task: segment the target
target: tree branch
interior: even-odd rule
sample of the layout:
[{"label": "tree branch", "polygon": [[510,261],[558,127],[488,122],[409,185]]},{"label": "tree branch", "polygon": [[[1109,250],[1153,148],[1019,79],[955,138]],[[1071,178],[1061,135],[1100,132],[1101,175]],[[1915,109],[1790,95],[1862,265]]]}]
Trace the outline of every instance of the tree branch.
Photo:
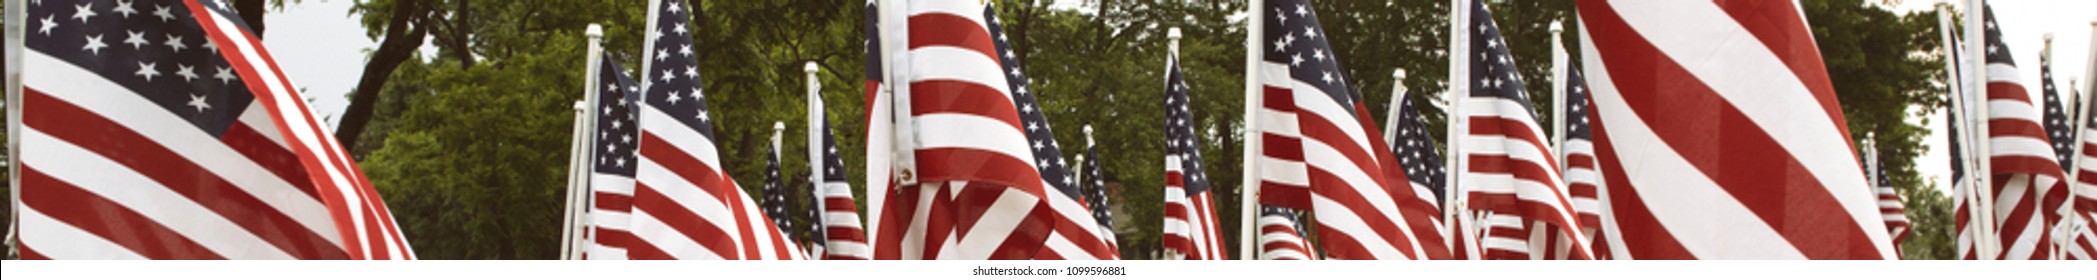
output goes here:
[{"label": "tree branch", "polygon": [[361,137],[375,111],[380,94],[398,66],[410,58],[424,43],[427,32],[425,28],[411,27],[415,22],[410,19],[428,11],[420,5],[421,1],[398,1],[392,12],[392,17],[388,24],[384,40],[367,65],[351,98],[351,103],[344,114],[336,135],[343,147],[349,147],[353,156],[359,157],[368,150],[357,148]]}]

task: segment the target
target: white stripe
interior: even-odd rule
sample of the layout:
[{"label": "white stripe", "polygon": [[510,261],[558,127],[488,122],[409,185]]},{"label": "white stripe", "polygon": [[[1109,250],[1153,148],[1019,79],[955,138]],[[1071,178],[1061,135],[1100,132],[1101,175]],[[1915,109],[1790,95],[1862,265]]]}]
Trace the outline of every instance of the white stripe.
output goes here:
[{"label": "white stripe", "polygon": [[[1018,217],[1025,217],[1042,199],[1015,188],[1004,188],[1003,192],[994,201],[972,228],[965,229],[970,235],[960,237],[954,249],[958,259],[988,259],[1005,240],[1014,232],[1021,221]],[[953,187],[950,192],[958,192],[962,187]],[[998,217],[1014,217],[1012,218],[996,218]]]},{"label": "white stripe", "polygon": [[249,127],[269,141],[275,144],[280,148],[290,151],[290,148],[274,123],[266,110],[260,106],[247,106],[238,118],[238,121]]},{"label": "white stripe", "polygon": [[1525,254],[1530,254],[1528,239],[1518,239],[1494,235],[1501,231],[1518,231],[1524,228],[1522,217],[1504,213],[1489,215],[1486,220],[1488,232],[1482,235],[1482,246],[1487,249],[1515,252]]},{"label": "white stripe", "polygon": [[[38,148],[22,150],[22,163],[52,177],[120,205],[228,259],[293,259],[290,255],[210,209],[129,168],[95,153],[48,135],[34,128],[22,127],[21,144]],[[62,250],[70,247],[50,246],[45,250]]]},{"label": "white stripe", "polygon": [[[1329,95],[1313,85],[1296,82],[1293,91],[1297,106],[1301,113],[1319,116],[1344,134],[1345,139],[1349,140],[1356,147],[1366,150],[1372,149],[1370,143],[1375,136],[1369,135],[1364,131],[1359,119],[1353,116],[1354,108],[1344,107],[1333,101]],[[1305,159],[1311,158],[1307,154]]]},{"label": "white stripe", "polygon": [[[684,125],[684,123],[652,106],[641,106],[642,110],[639,111],[641,127],[639,133],[658,137],[671,147],[676,147],[674,151],[687,155],[710,167],[721,169],[719,153],[715,141]],[[642,149],[641,145],[636,145],[636,149]]]},{"label": "white stripe", "polygon": [[[91,72],[39,52],[23,52],[25,68],[38,70],[23,73],[24,87],[46,92],[52,97],[99,114],[104,118],[155,142],[269,206],[271,211],[283,213],[301,226],[318,233],[336,247],[342,247],[342,240],[324,204],[308,195],[240,153],[158,105],[150,103],[126,89]],[[45,83],[39,81],[65,81]]]},{"label": "white stripe", "polygon": [[[1755,223],[1761,219],[1682,158],[1638,119],[1616,87],[1604,60],[1587,60],[1586,71],[1595,112],[1600,121],[1594,124],[1610,132],[1613,152],[1629,164],[1622,164],[1622,172],[1636,190],[1638,199],[1647,205],[1646,210],[1690,253],[1701,259],[1804,259],[1804,255],[1771,228]],[[1591,38],[1583,36],[1581,42],[1585,57],[1600,57]]]},{"label": "white stripe", "polygon": [[[779,230],[777,225],[764,215],[763,207],[753,202],[741,188],[732,188],[734,193],[730,203],[738,203],[742,209],[746,209],[740,218],[746,220],[754,228],[742,229],[735,220],[720,220],[727,223],[732,230],[727,232],[730,235],[741,235],[743,230],[747,230],[750,234],[750,239],[738,243],[734,247],[739,250],[754,247],[757,260],[770,260],[779,259],[780,252],[773,246],[789,242],[775,239],[772,232]],[[753,252],[742,252],[746,254]]]},{"label": "white stripe", "polygon": [[37,209],[25,206],[16,208],[19,225],[17,240],[22,243],[16,245],[27,247],[53,260],[143,260],[147,258],[126,248],[86,231],[47,216]]},{"label": "white stripe", "polygon": [[2005,82],[2022,86],[2022,81],[2021,74],[2015,66],[1998,62],[1992,62],[1987,65],[1988,77],[1989,83]]},{"label": "white stripe", "polygon": [[998,153],[1026,163],[1031,167],[1034,160],[1033,151],[1023,143],[1031,143],[1024,134],[1007,123],[979,115],[941,113],[916,116],[920,149],[930,149],[951,148],[980,150]]},{"label": "white stripe", "polygon": [[1808,171],[1849,216],[1850,221],[1861,229],[1883,259],[1896,259],[1890,238],[1871,204],[1874,199],[1862,186],[1869,186],[1846,135],[1838,125],[1841,121],[1821,112],[1822,104],[1797,74],[1753,34],[1731,19],[1730,15],[1712,2],[1637,0],[1613,5],[1625,21],[1643,37],[1710,88],[1758,126],[1784,149],[1794,161]]},{"label": "white stripe", "polygon": [[2013,120],[2029,122],[2035,124],[2040,124],[2041,110],[2033,104],[2009,99],[1991,99],[1988,101],[1989,107],[1990,120]]},{"label": "white stripe", "polygon": [[998,97],[1010,103],[1011,97],[1006,73],[1001,70],[1000,61],[976,50],[950,46],[927,46],[912,49],[912,57],[918,65],[937,65],[941,67],[918,67],[913,69],[911,82],[937,81],[942,80],[963,82],[977,84],[996,89]]},{"label": "white stripe", "polygon": [[[636,230],[630,232],[635,236],[635,241],[649,244],[676,259],[683,260],[697,260],[701,259],[714,260],[719,260],[724,258],[694,242],[687,237],[673,230],[667,225],[643,210],[637,209],[632,214],[633,225]],[[732,234],[728,238],[735,238]]]},{"label": "white stripe", "polygon": [[[713,225],[729,235],[735,235],[736,229],[731,210],[721,202],[722,198],[703,190],[700,186],[688,181],[647,157],[640,157],[637,172],[640,176],[637,188],[648,188],[663,196],[678,209],[686,211],[706,221],[710,221]],[[634,215],[633,230],[636,234],[646,231],[663,231],[674,234],[679,232],[671,228],[654,228],[642,226],[641,206],[631,210]],[[714,173],[714,170],[695,170],[691,172],[703,172]]]},{"label": "white stripe", "polygon": [[[247,38],[241,28],[217,13],[205,13],[211,15],[216,26],[206,27],[215,29],[229,38],[234,51],[252,64],[252,68],[261,79],[252,79],[247,83],[260,83],[266,87],[265,91],[252,93],[270,95],[275,102],[256,102],[256,105],[273,106],[280,117],[293,119],[279,120],[290,125],[290,138],[313,154],[304,156],[322,157],[320,167],[329,182],[316,182],[316,187],[331,188],[339,193],[345,203],[341,204],[348,216],[348,223],[353,226],[351,235],[358,240],[370,240],[366,228],[382,226],[365,224],[365,200],[374,199],[362,197],[360,192],[363,185],[353,184],[347,173],[337,166],[356,166],[351,162],[346,162],[331,150],[323,148],[320,141],[333,141],[324,137],[325,131],[317,131],[306,125],[319,123],[304,112],[311,112],[303,101],[279,77],[273,61],[261,55],[257,46]],[[377,244],[365,244],[360,248],[350,248],[370,258],[377,258],[370,250]],[[390,236],[397,233],[388,231],[380,234]],[[388,250],[393,254],[403,250]],[[386,238],[386,243],[390,243],[392,238]]]},{"label": "white stripe", "polygon": [[[1367,226],[1363,220],[1338,202],[1321,195],[1312,195],[1312,203],[1317,214],[1316,221],[1322,228],[1331,230],[1338,234],[1349,236],[1364,246],[1360,249],[1366,252],[1376,259],[1383,260],[1411,259],[1396,248],[1407,244],[1391,244]],[[1410,229],[1403,223],[1397,223],[1401,229]]]}]

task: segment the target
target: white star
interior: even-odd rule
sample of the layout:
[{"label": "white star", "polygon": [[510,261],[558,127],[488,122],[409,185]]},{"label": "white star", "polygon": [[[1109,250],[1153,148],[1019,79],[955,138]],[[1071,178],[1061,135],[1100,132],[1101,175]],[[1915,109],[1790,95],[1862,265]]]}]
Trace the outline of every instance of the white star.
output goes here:
[{"label": "white star", "polygon": [[134,9],[133,9],[131,1],[118,1],[116,7],[112,10],[121,14],[126,18],[138,12]]},{"label": "white star", "polygon": [[652,30],[648,33],[649,37],[648,39],[651,40],[660,39],[658,38],[663,37],[663,32],[660,30],[654,30],[650,29]]},{"label": "white star", "polygon": [[97,15],[97,14],[91,10],[92,3],[76,6],[76,13],[72,18],[80,19],[82,23],[86,23],[90,17]]},{"label": "white star", "polygon": [[681,11],[681,6],[674,2],[666,2],[665,5],[668,6],[666,10],[672,13],[677,13]]},{"label": "white star", "polygon": [[187,47],[185,43],[182,42],[182,37],[172,34],[168,34],[166,39],[163,44],[164,45],[171,47],[174,51],[178,52]]},{"label": "white star", "polygon": [[1323,51],[1323,49],[1319,49],[1314,51],[1313,58],[1317,60],[1327,60],[1327,58]]},{"label": "white star", "polygon": [[1305,26],[1304,36],[1309,39],[1315,39],[1319,36],[1317,31],[1313,27]]},{"label": "white star", "polygon": [[102,42],[104,36],[95,35],[85,36],[87,42],[83,49],[84,50],[90,51],[96,55],[99,55],[99,50],[102,48],[107,47],[106,43]]},{"label": "white star", "polygon": [[681,36],[686,35],[688,31],[687,24],[683,23],[679,23],[673,28],[673,32],[674,32]]},{"label": "white star", "polygon": [[665,69],[662,74],[658,77],[665,83],[669,82],[670,80],[674,78],[674,74],[671,70]]},{"label": "white star", "polygon": [[150,82],[153,77],[161,75],[157,70],[156,63],[150,63],[140,62],[139,65],[140,69],[134,73],[134,75],[141,76]]},{"label": "white star", "polygon": [[193,67],[187,65],[183,65],[178,63],[178,70],[175,74],[182,77],[185,79],[185,82],[189,82],[195,78],[199,77],[194,71]]},{"label": "white star", "polygon": [[58,25],[54,20],[54,16],[47,15],[47,17],[42,19],[40,22],[39,32],[48,37],[52,29]]},{"label": "white star", "polygon": [[1009,73],[1007,75],[1011,76],[1016,79],[1016,78],[1020,77],[1022,73],[1021,73],[1019,69],[1015,67],[1016,68],[1011,68]]},{"label": "white star", "polygon": [[217,67],[216,71],[213,75],[213,78],[219,80],[223,83],[230,83],[231,81],[238,80],[238,78],[229,68],[221,67]]},{"label": "white star", "polygon": [[1286,23],[1288,18],[1287,14],[1281,8],[1277,7],[1274,11],[1278,21],[1282,23]]},{"label": "white star", "polygon": [[133,45],[135,50],[142,48],[142,46],[150,43],[143,38],[143,32],[132,32],[127,30],[127,38],[122,42],[124,43]]},{"label": "white star", "polygon": [[1291,66],[1299,66],[1304,60],[1301,54],[1292,54],[1291,57]]},{"label": "white star", "polygon": [[205,101],[205,97],[201,95],[191,95],[191,99],[186,105],[197,109],[196,110],[200,113],[205,110],[212,107]]},{"label": "white star", "polygon": [[161,19],[165,22],[173,20],[176,18],[172,13],[170,9],[166,6],[156,5],[155,10],[152,14],[157,17]]},{"label": "white star", "polygon": [[1281,50],[1286,48],[1286,46],[1287,42],[1285,40],[1277,39],[1274,43],[1274,49],[1277,50]]},{"label": "white star", "polygon": [[690,44],[686,44],[681,47],[679,51],[680,55],[685,56],[691,56],[693,53],[692,47]]},{"label": "white star", "polygon": [[1307,8],[1303,5],[1298,5],[1296,13],[1300,16],[1307,16],[1309,12]]},{"label": "white star", "polygon": [[698,110],[698,114],[697,115],[698,119],[702,121],[703,122],[711,120],[710,119],[707,110],[703,109],[703,108]]},{"label": "white star", "polygon": [[215,53],[219,50],[218,49],[214,42],[213,42],[207,38],[202,46],[207,49],[210,50]]},{"label": "white star", "polygon": [[682,100],[682,96],[673,91],[667,94],[666,101],[670,103],[673,107],[678,101]]},{"label": "white star", "polygon": [[1018,90],[1019,95],[1023,97],[1029,94],[1029,91],[1027,87],[1020,87]]},{"label": "white star", "polygon": [[661,61],[662,61],[667,58],[668,54],[668,53],[667,49],[658,49],[656,52],[656,57],[655,55],[656,60]]},{"label": "white star", "polygon": [[685,70],[685,73],[688,78],[698,79],[699,73],[694,66],[688,66]]},{"label": "white star", "polygon": [[1333,76],[1331,72],[1327,71],[1328,72],[1324,72],[1322,78],[1321,78],[1324,82],[1329,83],[1333,82]]}]

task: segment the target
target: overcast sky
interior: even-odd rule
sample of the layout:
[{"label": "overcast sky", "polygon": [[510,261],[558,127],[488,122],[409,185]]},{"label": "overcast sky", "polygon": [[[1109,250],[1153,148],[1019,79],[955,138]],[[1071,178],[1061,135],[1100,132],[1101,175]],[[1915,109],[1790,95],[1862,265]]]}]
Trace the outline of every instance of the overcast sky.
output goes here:
[{"label": "overcast sky", "polygon": [[[317,100],[314,107],[332,122],[348,104],[344,96],[357,82],[368,54],[377,44],[369,39],[357,18],[347,12],[352,3],[348,0],[307,0],[287,7],[268,16],[265,42],[289,76],[303,91]],[[2097,0],[2019,0],[1994,3],[1999,25],[2019,66],[2033,100],[2039,100],[2038,69],[2043,34],[2053,33],[2054,69],[2058,85],[2066,89],[2068,80],[2083,80],[2088,67],[2093,20],[2097,20]],[[1940,189],[1949,192],[1948,159],[1944,132],[1931,134],[1925,143],[1929,149],[1918,162],[1917,167],[1926,178],[1936,182]],[[1894,6],[1901,11],[1931,9],[1936,0],[1906,0]],[[1929,127],[1933,131],[1943,128],[1940,112],[1927,112]],[[1062,0],[1055,4],[1059,8],[1077,8],[1082,1]]]}]

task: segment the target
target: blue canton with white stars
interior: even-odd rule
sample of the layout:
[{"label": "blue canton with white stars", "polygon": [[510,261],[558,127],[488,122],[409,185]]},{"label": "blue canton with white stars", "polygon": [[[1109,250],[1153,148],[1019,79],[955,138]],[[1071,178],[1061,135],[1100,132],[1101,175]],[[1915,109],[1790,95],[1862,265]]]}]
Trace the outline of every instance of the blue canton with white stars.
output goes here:
[{"label": "blue canton with white stars", "polygon": [[633,77],[608,54],[601,58],[599,79],[602,83],[599,96],[593,105],[597,111],[595,146],[594,169],[596,173],[614,175],[630,178],[635,177],[637,161],[636,154],[638,126],[636,122],[637,112],[634,107],[639,97],[640,88]]},{"label": "blue canton with white stars", "polygon": [[1209,186],[1194,126],[1190,108],[1190,95],[1176,56],[1169,58],[1166,76],[1166,126],[1167,154],[1178,156],[1182,170],[1183,181],[1188,197],[1198,195],[1209,190]]},{"label": "blue canton with white stars", "polygon": [[1587,115],[1590,105],[1588,98],[1588,89],[1583,74],[1575,67],[1568,67],[1567,76],[1565,98],[1568,108],[1566,112],[1567,139],[1578,139],[1592,141],[1591,127]]},{"label": "blue canton with white stars", "polygon": [[1429,134],[1424,120],[1411,99],[1401,101],[1399,115],[1389,117],[1397,119],[1397,136],[1392,147],[1407,178],[1415,184],[1422,184],[1433,192],[1438,201],[1444,201],[1444,182],[1446,175],[1442,156],[1438,150],[1433,136]]},{"label": "blue canton with white stars", "polygon": [[781,147],[773,146],[773,153],[766,153],[766,170],[760,205],[764,210],[765,216],[772,220],[779,230],[799,242],[802,237],[791,233],[795,227],[789,215],[787,202],[781,176],[779,160],[777,151]]},{"label": "blue canton with white stars", "polygon": [[1269,0],[1263,11],[1269,15],[1261,45],[1264,61],[1289,64],[1289,74],[1293,79],[1315,87],[1330,97],[1351,115],[1359,98],[1348,84],[1346,74],[1331,49],[1316,15],[1308,6],[1307,0]]},{"label": "blue canton with white stars", "polygon": [[1517,73],[1517,69],[1511,56],[1510,47],[1506,43],[1490,12],[1482,1],[1471,1],[1472,5],[1471,10],[1471,35],[1469,63],[1469,75],[1471,82],[1469,93],[1470,97],[1507,99],[1521,105],[1533,120],[1535,111],[1524,89],[1524,81]]},{"label": "blue canton with white stars", "polygon": [[1022,67],[1002,30],[1001,24],[996,15],[994,5],[985,5],[983,15],[988,25],[989,35],[995,39],[994,43],[1016,108],[1034,156],[1035,165],[1042,179],[1058,191],[1072,199],[1081,199],[1071,171],[1065,161],[1048,122],[1034,95],[1029,90],[1029,80],[1022,70]]},{"label": "blue canton with white stars", "polygon": [[[25,12],[23,41],[26,49],[52,57],[91,72],[144,98],[213,136],[221,136],[255,100],[253,96],[181,0],[121,0],[55,1],[31,1]],[[229,10],[216,10],[238,24],[238,17]],[[205,7],[223,2],[206,0]]]},{"label": "blue canton with white stars", "polygon": [[1093,217],[1098,223],[1102,229],[1110,231],[1114,228],[1111,211],[1108,207],[1108,199],[1105,181],[1103,175],[1102,168],[1098,160],[1097,146],[1087,148],[1084,165],[1087,180],[1086,201]]},{"label": "blue canton with white stars", "polygon": [[644,85],[644,98],[648,104],[697,132],[710,141],[714,139],[714,130],[700,77],[689,22],[690,14],[683,0],[662,0],[660,19],[651,24],[647,36],[655,40],[653,45],[648,48],[646,57],[652,61],[644,75],[650,75]]},{"label": "blue canton with white stars", "polygon": [[2052,74],[2050,70],[2050,61],[2042,58],[2040,66],[2042,92],[2044,107],[2042,123],[2055,152],[2059,163],[2065,170],[2075,171],[2073,148],[2076,144],[2073,137],[2078,128],[2071,125],[2067,112],[2071,105],[2060,97],[2061,96],[2052,83]]}]

